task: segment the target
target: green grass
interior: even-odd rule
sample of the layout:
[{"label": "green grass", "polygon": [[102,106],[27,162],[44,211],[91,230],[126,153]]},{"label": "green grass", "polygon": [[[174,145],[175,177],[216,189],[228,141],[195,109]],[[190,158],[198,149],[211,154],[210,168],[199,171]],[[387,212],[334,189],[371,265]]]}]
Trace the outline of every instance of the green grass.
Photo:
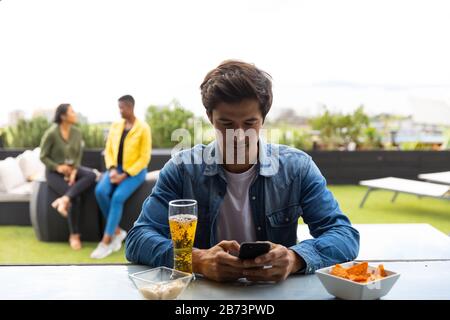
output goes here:
[{"label": "green grass", "polygon": [[[427,198],[419,199],[415,196],[400,194],[395,203],[391,203],[392,192],[380,191],[372,192],[363,208],[359,209],[359,204],[367,189],[359,186],[330,186],[330,189],[338,200],[341,208],[349,217],[352,223],[428,223],[446,234],[450,234],[450,201]],[[102,260],[89,259],[90,252],[95,248],[96,243],[83,243],[83,250],[76,252],[70,249],[68,243],[47,243],[37,241],[31,227],[0,226],[0,264],[67,264],[90,263],[122,263],[126,262],[123,249]]]},{"label": "green grass", "polygon": [[329,188],[333,193],[337,199],[343,212],[347,215],[353,224],[364,223],[372,224],[375,223],[427,223],[438,229],[446,234],[450,234],[450,201],[431,198],[422,198],[420,199],[416,196],[404,194],[399,194],[395,202],[391,203],[393,192],[385,191],[372,191],[363,208],[359,208],[360,203],[368,188],[357,186],[330,186]]},{"label": "green grass", "polygon": [[112,254],[106,258],[99,260],[90,258],[90,254],[95,248],[98,243],[87,242],[83,242],[83,247],[80,251],[75,251],[70,248],[68,242],[62,242],[58,243],[52,242],[39,242],[36,238],[32,227],[4,226],[0,226],[0,264],[76,264],[89,263],[89,264],[125,263],[124,248],[119,251]]}]

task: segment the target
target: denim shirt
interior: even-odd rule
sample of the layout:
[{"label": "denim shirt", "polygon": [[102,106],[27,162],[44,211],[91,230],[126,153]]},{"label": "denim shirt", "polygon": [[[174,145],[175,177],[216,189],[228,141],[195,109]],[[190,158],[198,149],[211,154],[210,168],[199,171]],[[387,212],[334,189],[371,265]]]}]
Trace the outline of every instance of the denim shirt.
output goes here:
[{"label": "denim shirt", "polygon": [[[307,263],[302,273],[313,273],[318,269],[338,263],[354,260],[359,252],[359,232],[352,227],[348,218],[342,213],[336,200],[326,186],[326,180],[308,154],[291,147],[275,144],[267,144],[260,138],[257,168],[258,176],[250,187],[249,196],[258,241],[269,241],[291,248]],[[215,141],[208,145],[198,145],[188,150],[184,150],[176,154],[166,163],[152,192],[143,205],[142,212],[127,236],[126,243],[126,256],[129,261],[154,267],[161,266],[173,267],[173,249],[168,221],[168,202],[177,199],[195,199],[198,203],[198,223],[195,237],[194,248],[207,249],[217,244],[217,225],[219,210],[227,189],[227,183]],[[297,230],[299,217],[307,224],[313,239],[297,242]]]}]

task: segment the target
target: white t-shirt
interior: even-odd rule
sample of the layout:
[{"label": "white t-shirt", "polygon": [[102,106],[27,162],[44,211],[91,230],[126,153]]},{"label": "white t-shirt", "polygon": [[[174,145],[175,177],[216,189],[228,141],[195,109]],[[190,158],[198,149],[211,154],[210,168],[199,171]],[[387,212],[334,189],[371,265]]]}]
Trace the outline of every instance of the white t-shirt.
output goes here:
[{"label": "white t-shirt", "polygon": [[256,176],[256,165],[253,165],[250,169],[242,173],[232,173],[225,170],[225,172],[227,183],[227,190],[222,203],[219,209],[219,214],[217,226],[217,238],[219,242],[223,240],[236,240],[238,243],[256,241],[256,234],[255,227],[250,205],[249,194],[249,189]]}]

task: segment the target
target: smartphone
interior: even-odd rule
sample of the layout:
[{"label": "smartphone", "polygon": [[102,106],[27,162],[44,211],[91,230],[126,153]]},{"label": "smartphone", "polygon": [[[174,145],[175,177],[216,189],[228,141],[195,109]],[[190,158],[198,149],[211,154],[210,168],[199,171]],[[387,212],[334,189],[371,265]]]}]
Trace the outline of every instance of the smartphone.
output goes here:
[{"label": "smartphone", "polygon": [[271,247],[270,243],[264,242],[245,242],[240,245],[239,257],[238,255],[238,257],[243,260],[248,259],[253,259],[270,251],[270,247]]}]

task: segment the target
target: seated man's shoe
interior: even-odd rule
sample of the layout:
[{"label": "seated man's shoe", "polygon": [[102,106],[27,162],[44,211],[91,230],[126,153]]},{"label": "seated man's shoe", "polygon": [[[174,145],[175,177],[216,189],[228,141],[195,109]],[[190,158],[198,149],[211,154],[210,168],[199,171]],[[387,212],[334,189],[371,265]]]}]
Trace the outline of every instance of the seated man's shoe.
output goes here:
[{"label": "seated man's shoe", "polygon": [[122,243],[125,239],[127,235],[127,233],[126,231],[121,229],[119,234],[115,234],[112,239],[111,244],[110,244],[113,251],[114,252],[118,251],[121,249]]},{"label": "seated man's shoe", "polygon": [[90,257],[94,259],[102,259],[110,255],[113,251],[111,247],[111,244],[105,244],[102,242],[100,242],[95,250],[91,253]]}]

